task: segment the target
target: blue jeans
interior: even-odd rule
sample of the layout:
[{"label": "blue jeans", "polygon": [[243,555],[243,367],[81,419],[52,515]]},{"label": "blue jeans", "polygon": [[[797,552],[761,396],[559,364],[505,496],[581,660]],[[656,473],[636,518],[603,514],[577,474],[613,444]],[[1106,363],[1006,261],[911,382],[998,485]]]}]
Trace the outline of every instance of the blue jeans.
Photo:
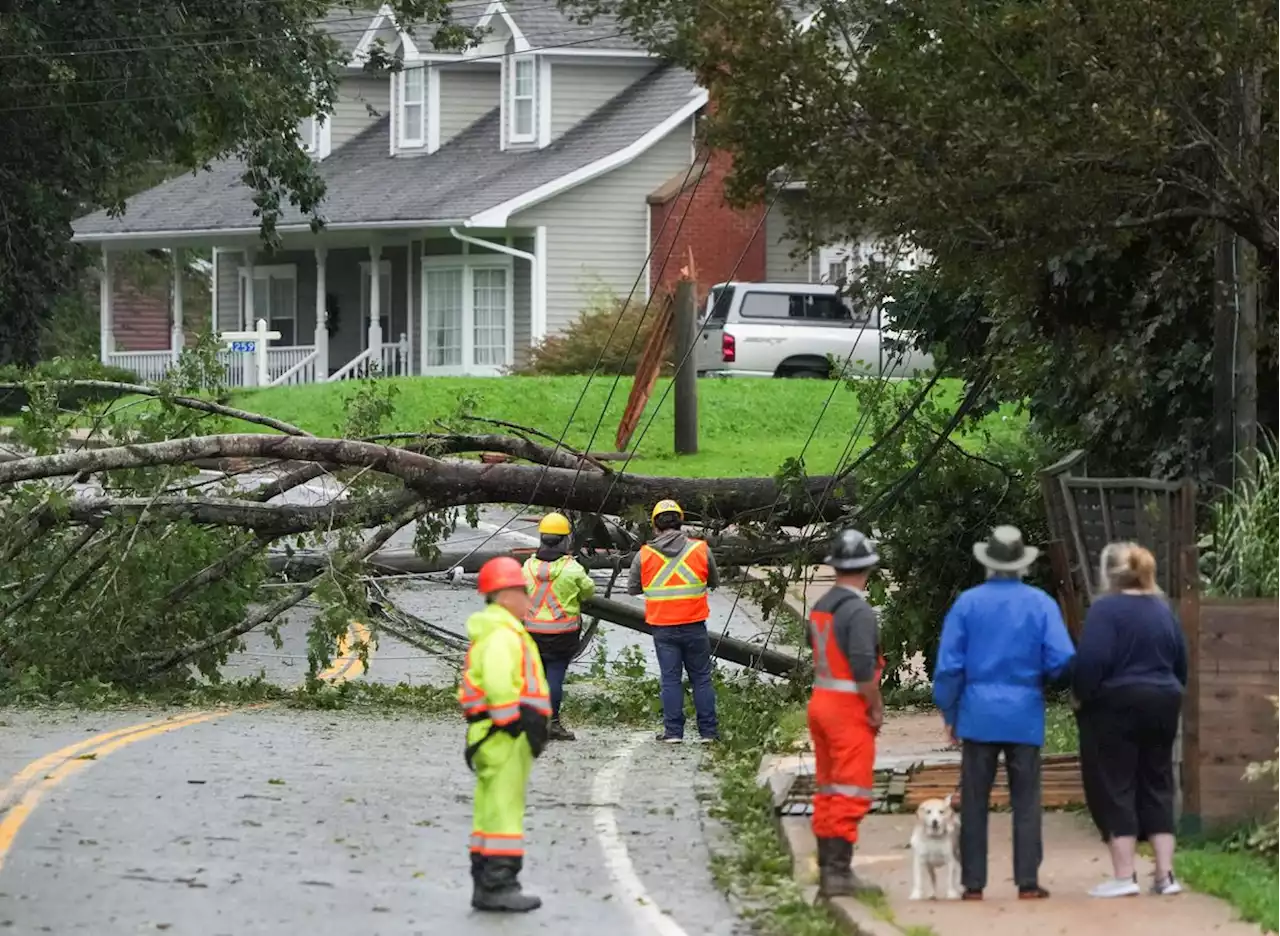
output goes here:
[{"label": "blue jeans", "polygon": [[712,683],[710,641],[705,621],[687,624],[658,627],[654,629],[654,642],[661,678],[661,697],[664,719],[664,734],[668,737],[683,737],[685,724],[683,701],[682,669],[688,674],[691,684],[699,734],[709,738],[718,736],[715,695]]},{"label": "blue jeans", "polygon": [[569,659],[543,659],[543,665],[548,684],[553,719],[558,719],[563,695],[563,689],[570,661]]}]

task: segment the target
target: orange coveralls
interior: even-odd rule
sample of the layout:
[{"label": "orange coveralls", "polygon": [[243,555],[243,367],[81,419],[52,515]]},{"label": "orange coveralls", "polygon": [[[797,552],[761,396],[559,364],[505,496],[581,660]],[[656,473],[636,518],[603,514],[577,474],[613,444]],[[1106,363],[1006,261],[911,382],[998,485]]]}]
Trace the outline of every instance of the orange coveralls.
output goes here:
[{"label": "orange coveralls", "polygon": [[814,660],[814,684],[808,707],[808,722],[815,754],[816,770],[812,825],[815,838],[857,842],[859,822],[872,809],[876,736],[868,721],[866,701],[860,691],[851,652],[858,666],[874,670],[866,675],[879,684],[885,662],[879,652],[876,613],[860,594],[850,589],[838,586],[827,592],[812,608],[807,630]]}]

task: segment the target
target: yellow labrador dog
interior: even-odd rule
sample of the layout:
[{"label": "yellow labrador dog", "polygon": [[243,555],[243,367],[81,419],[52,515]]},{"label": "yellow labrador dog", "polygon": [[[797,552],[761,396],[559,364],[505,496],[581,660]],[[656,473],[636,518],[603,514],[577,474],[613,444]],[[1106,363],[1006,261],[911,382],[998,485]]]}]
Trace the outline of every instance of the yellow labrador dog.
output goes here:
[{"label": "yellow labrador dog", "polygon": [[924,883],[927,875],[930,883],[931,895],[935,900],[945,892],[945,899],[954,900],[961,898],[961,869],[959,851],[959,836],[960,820],[952,806],[952,796],[942,799],[930,799],[923,802],[917,810],[917,819],[910,841],[913,858],[913,887],[909,899],[916,901],[924,899]]}]

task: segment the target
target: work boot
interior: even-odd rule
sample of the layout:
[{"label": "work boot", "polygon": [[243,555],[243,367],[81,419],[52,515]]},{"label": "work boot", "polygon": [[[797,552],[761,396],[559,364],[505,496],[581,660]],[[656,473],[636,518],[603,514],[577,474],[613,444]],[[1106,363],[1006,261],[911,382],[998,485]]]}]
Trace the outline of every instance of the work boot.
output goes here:
[{"label": "work boot", "polygon": [[543,904],[540,898],[522,892],[518,879],[522,864],[522,858],[493,856],[484,858],[483,870],[472,899],[472,906],[475,910],[490,912],[523,913],[538,909]]},{"label": "work boot", "polygon": [[824,897],[847,896],[878,896],[883,894],[882,888],[863,880],[855,873],[852,866],[853,844],[843,839],[819,839],[819,894]]},{"label": "work boot", "polygon": [[482,875],[485,861],[484,856],[478,852],[470,852],[471,864],[471,875],[474,885],[478,885]]},{"label": "work boot", "polygon": [[575,734],[563,726],[558,718],[554,718],[550,723],[548,736],[550,740],[559,741],[571,741],[576,740]]}]

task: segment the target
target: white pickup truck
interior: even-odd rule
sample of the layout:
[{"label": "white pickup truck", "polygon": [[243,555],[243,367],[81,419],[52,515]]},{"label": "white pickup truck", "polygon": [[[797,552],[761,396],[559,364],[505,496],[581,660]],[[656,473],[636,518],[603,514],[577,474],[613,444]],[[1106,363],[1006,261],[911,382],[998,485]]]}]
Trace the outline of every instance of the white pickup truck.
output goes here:
[{"label": "white pickup truck", "polygon": [[829,359],[848,363],[847,372],[869,376],[910,377],[932,368],[932,358],[912,349],[895,352],[881,344],[884,337],[897,337],[897,332],[881,328],[881,310],[854,310],[842,299],[836,286],[813,284],[730,282],[713,286],[700,316],[701,331],[695,355],[698,376],[775,377],[826,379],[835,375]]}]

